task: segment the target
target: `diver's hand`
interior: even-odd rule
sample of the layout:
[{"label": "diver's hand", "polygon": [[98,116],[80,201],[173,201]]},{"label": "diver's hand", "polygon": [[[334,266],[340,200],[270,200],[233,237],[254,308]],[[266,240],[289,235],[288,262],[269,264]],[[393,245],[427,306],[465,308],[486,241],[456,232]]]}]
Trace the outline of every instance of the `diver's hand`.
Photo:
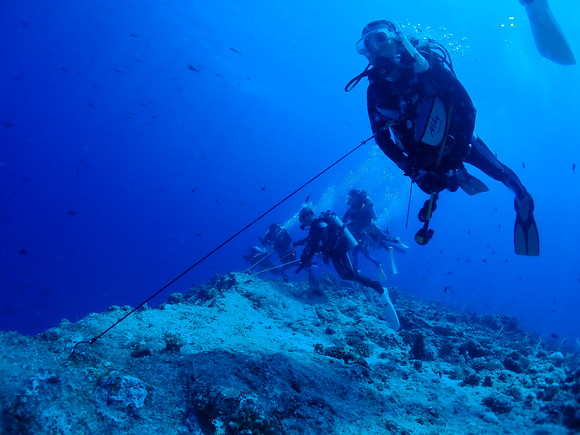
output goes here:
[{"label": "diver's hand", "polygon": [[297,268],[295,272],[296,274],[300,273],[303,269],[307,269],[308,270],[312,265],[311,261],[310,260],[302,259],[301,258],[299,267]]}]

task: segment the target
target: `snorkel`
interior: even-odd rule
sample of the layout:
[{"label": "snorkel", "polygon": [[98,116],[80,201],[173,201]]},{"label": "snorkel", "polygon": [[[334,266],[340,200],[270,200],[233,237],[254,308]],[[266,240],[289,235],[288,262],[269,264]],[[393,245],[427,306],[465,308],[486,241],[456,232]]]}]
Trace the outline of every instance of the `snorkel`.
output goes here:
[{"label": "snorkel", "polygon": [[403,46],[411,56],[414,60],[414,70],[416,73],[420,73],[424,72],[429,69],[429,64],[425,58],[419,53],[414,45],[408,39],[403,32],[401,27],[399,23],[395,21],[389,21],[395,29],[395,33],[399,38]]},{"label": "snorkel", "polygon": [[[399,23],[395,21],[385,20],[372,21],[364,27],[361,37],[355,45],[356,51],[367,58],[369,62],[364,71],[349,81],[345,87],[345,91],[348,92],[355,88],[362,78],[368,76],[372,66],[388,81],[393,81],[398,77],[400,68],[413,68],[414,73],[419,74],[427,71],[430,67],[428,62],[405,35]],[[372,37],[378,33],[383,33],[386,38],[383,43],[385,47],[380,47],[373,46]],[[412,65],[408,64],[404,66],[401,64],[399,51],[405,50],[411,57],[413,61]],[[386,53],[382,50],[388,50]]]}]

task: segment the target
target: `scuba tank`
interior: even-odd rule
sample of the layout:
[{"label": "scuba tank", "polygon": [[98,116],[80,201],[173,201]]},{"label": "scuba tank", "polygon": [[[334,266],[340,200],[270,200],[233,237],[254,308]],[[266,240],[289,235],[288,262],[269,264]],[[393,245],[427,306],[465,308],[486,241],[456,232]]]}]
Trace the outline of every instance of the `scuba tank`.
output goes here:
[{"label": "scuba tank", "polygon": [[358,243],[352,234],[345,225],[342,221],[336,214],[328,211],[325,215],[325,221],[332,227],[332,231],[335,231],[335,238],[336,240],[334,248],[341,247],[351,250],[358,245]]}]

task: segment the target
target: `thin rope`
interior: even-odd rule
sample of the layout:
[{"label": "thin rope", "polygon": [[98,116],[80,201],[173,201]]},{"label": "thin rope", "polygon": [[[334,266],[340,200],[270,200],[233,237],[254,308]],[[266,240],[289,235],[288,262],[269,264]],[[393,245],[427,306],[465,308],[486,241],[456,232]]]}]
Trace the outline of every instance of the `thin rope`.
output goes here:
[{"label": "thin rope", "polygon": [[414,180],[410,179],[410,184],[409,197],[407,211],[406,219],[405,228],[408,228],[409,220],[411,205],[412,193]]},{"label": "thin rope", "polygon": [[297,248],[295,248],[291,250],[279,258],[280,261],[283,262],[285,258],[289,256],[294,253],[295,253],[296,249]]},{"label": "thin rope", "polygon": [[275,266],[265,269],[262,270],[254,274],[256,276],[263,273],[280,268],[282,268],[301,261],[300,259],[297,259],[292,261]]},{"label": "thin rope", "polygon": [[250,267],[245,270],[246,274],[247,273],[256,266],[265,260],[273,254],[273,252],[268,252],[268,254],[266,255],[258,261],[250,266]]},{"label": "thin rope", "polygon": [[335,166],[371,140],[375,136],[373,135],[345,154],[333,163],[296,189],[273,206],[253,220],[201,258],[192,265],[176,276],[132,310],[126,314],[98,335],[87,341],[82,341],[75,344],[71,352],[71,357],[79,343],[85,343],[93,344],[99,339],[124,320],[142,307],[148,302],[184,276],[204,261],[222,248],[245,231],[282,204]]}]

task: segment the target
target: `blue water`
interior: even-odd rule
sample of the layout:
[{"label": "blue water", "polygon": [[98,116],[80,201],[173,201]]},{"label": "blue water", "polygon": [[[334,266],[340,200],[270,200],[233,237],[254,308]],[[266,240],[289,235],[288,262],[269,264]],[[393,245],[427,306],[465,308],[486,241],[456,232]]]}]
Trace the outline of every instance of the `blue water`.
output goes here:
[{"label": "blue water", "polygon": [[[574,174],[572,164],[580,164],[578,135],[579,67],[561,67],[541,57],[534,46],[525,12],[516,0],[478,2],[434,1],[384,2],[225,1],[202,4],[198,1],[153,1],[83,2],[58,0],[3,2],[0,8],[1,58],[0,85],[0,328],[33,334],[58,324],[63,317],[72,321],[112,305],[136,305],[370,135],[363,82],[348,95],[342,87],[367,64],[353,49],[362,28],[370,19],[393,18],[446,41],[452,51],[456,71],[478,108],[477,132],[509,167],[515,170],[534,196],[543,252],[538,259],[513,255],[513,195],[502,185],[473,170],[490,188],[490,192],[472,198],[461,192],[443,194],[431,225],[437,233],[429,245],[422,248],[411,241],[420,225],[415,217],[426,196],[416,188],[411,199],[410,224],[405,227],[410,182],[370,142],[208,259],[150,303],[160,303],[170,294],[205,282],[214,275],[248,267],[242,256],[272,222],[288,223],[294,239],[305,237],[292,220],[307,196],[320,211],[330,208],[342,215],[347,191],[354,187],[368,189],[380,213],[380,220],[411,246],[407,254],[396,257],[399,274],[387,282],[415,295],[479,313],[503,313],[520,319],[525,326],[549,339],[575,346],[580,329],[577,319],[580,296],[578,201],[580,173]],[[580,4],[571,0],[552,0],[552,7],[580,59]],[[361,260],[368,275],[375,271]]]}]

